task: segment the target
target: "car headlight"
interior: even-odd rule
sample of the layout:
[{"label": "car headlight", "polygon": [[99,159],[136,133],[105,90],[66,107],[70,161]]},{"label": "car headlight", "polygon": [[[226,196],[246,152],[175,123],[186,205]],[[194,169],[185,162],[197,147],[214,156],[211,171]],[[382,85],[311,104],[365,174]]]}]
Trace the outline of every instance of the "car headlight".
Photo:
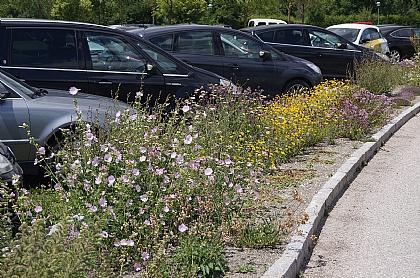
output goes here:
[{"label": "car headlight", "polygon": [[230,89],[233,93],[234,94],[240,94],[241,92],[238,87],[238,86],[235,85],[230,81],[226,79],[220,79],[219,81],[221,86],[225,87],[229,87],[229,91]]},{"label": "car headlight", "polygon": [[323,74],[322,73],[319,67],[315,65],[315,64],[308,61],[307,61],[304,63],[314,71],[319,74]]},{"label": "car headlight", "polygon": [[9,172],[13,170],[13,166],[9,160],[3,155],[0,154],[0,174],[4,174]]}]

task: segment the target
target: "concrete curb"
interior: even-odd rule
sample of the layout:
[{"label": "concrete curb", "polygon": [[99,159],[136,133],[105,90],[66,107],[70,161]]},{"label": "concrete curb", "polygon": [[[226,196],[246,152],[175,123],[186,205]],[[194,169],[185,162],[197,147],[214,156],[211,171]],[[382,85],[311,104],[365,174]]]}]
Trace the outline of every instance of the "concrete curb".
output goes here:
[{"label": "concrete curb", "polygon": [[372,136],[373,142],[367,142],[352,154],[352,155],[324,185],[313,198],[305,211],[309,215],[309,220],[304,224],[300,225],[280,258],[267,270],[261,278],[293,278],[297,277],[305,261],[310,255],[313,245],[311,237],[319,228],[321,220],[325,217],[325,213],[330,210],[338,199],[344,192],[352,180],[357,176],[358,172],[376,153],[383,144],[388,141],[390,137],[408,121],[420,111],[420,101],[403,112],[397,117],[392,120],[378,132]]}]

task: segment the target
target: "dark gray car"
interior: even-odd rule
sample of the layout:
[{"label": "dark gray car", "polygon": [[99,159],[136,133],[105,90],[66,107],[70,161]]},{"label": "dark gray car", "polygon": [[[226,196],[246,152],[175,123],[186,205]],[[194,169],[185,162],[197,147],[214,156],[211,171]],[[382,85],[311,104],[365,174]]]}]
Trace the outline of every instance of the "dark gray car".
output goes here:
[{"label": "dark gray car", "polygon": [[310,87],[322,81],[322,74],[319,68],[311,62],[282,53],[267,45],[255,37],[233,29],[220,26],[192,25],[179,25],[157,26],[129,31],[160,47],[181,60],[192,65],[218,74],[243,87],[250,87],[254,90],[261,89],[271,97],[286,92],[304,87]]},{"label": "dark gray car", "polygon": [[[21,166],[25,174],[37,174],[38,169],[34,164],[37,150],[30,142],[27,130],[22,126],[27,126],[35,143],[40,146],[53,145],[57,139],[61,137],[61,129],[69,128],[77,118],[75,100],[84,120],[96,124],[106,120],[105,113],[116,113],[116,110],[133,109],[123,102],[118,102],[112,99],[99,96],[80,93],[73,95],[68,92],[50,90],[47,95],[45,90],[36,89],[22,82],[10,75],[0,70],[0,140],[6,145],[10,147],[15,155],[16,159]],[[89,113],[90,110],[97,111],[99,122],[90,118]]]},{"label": "dark gray car", "polygon": [[330,31],[320,27],[310,25],[298,24],[278,24],[245,28],[240,30],[244,32],[250,33],[280,51],[295,56],[311,61],[320,68],[325,78],[330,79],[337,78],[341,79],[349,77],[353,70],[355,61],[360,62],[363,58],[370,57],[368,58],[377,57],[384,60],[390,60],[387,56],[383,54],[364,47],[354,44],[348,40]]}]

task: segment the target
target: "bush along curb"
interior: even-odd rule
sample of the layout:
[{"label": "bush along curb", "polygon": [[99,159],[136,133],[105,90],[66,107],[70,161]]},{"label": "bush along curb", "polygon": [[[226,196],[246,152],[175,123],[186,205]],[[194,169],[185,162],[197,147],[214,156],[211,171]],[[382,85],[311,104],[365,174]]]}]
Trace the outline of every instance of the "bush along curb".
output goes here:
[{"label": "bush along curb", "polygon": [[391,136],[420,111],[420,102],[418,102],[404,111],[398,116],[390,121],[378,132],[371,137],[373,141],[367,142],[354,152],[351,156],[324,185],[313,198],[305,210],[309,217],[308,221],[297,228],[281,257],[267,270],[261,278],[293,278],[297,277],[299,272],[310,255],[314,245],[312,237],[320,228],[321,221],[333,207],[337,201],[367,162],[372,158],[383,144],[388,141]]}]

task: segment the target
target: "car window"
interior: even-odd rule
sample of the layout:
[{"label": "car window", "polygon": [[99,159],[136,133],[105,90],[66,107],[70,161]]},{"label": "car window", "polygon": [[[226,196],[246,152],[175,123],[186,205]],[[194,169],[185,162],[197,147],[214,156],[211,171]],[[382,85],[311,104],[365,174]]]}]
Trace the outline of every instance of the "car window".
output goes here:
[{"label": "car window", "polygon": [[86,36],[88,43],[89,50],[92,62],[92,66],[93,70],[110,71],[135,72],[143,72],[146,67],[146,59],[131,46],[123,37],[116,35],[105,33],[87,32]]},{"label": "car window", "polygon": [[352,42],[355,42],[360,31],[360,29],[346,28],[329,28],[327,29],[339,35]]},{"label": "car window", "polygon": [[340,43],[340,39],[328,33],[324,33],[319,31],[314,30],[310,30],[309,32],[310,42],[311,40],[311,45],[317,47],[332,48],[336,48],[338,43]]},{"label": "car window", "polygon": [[167,51],[172,51],[173,49],[173,34],[166,34],[164,35],[158,36],[150,39],[150,41],[154,44]]},{"label": "car window", "polygon": [[34,94],[36,89],[33,87],[21,81],[14,76],[4,71],[0,71],[2,75],[2,79],[0,81],[6,90],[10,93],[12,97],[19,97],[17,93],[13,92],[15,91],[10,88],[14,88],[18,91],[27,95],[34,98]]},{"label": "car window", "polygon": [[366,29],[362,32],[361,37],[361,41],[364,42],[369,41],[371,40],[370,33],[371,33],[369,29]]},{"label": "car window", "polygon": [[40,67],[47,68],[56,68],[77,69],[78,67],[77,59],[76,38],[74,30],[42,29],[28,29],[13,29],[11,33],[12,41],[11,45],[12,49],[11,54],[11,65],[16,66]]},{"label": "car window", "polygon": [[416,36],[420,37],[420,28],[413,28],[412,30],[414,34],[412,35],[418,35]]},{"label": "car window", "polygon": [[209,55],[214,55],[214,50],[212,33],[208,31],[190,31],[188,32],[180,32],[178,40],[178,48],[180,53],[192,54]]},{"label": "car window", "polygon": [[412,36],[411,30],[408,28],[403,28],[401,29],[400,29],[396,31],[392,32],[392,34],[391,35],[395,37],[399,37],[410,38],[408,37]]},{"label": "car window", "polygon": [[247,37],[240,34],[236,34],[225,32],[220,32],[220,37],[222,44],[225,56],[228,57],[235,57],[247,59],[252,59],[259,58],[259,52],[263,50],[269,51],[273,60],[283,60],[283,58],[278,55],[274,52],[270,50],[261,42],[253,40]]},{"label": "car window", "polygon": [[301,29],[289,29],[285,30],[278,30],[275,32],[274,41],[276,43],[280,43],[296,45],[304,45],[303,32]]},{"label": "car window", "polygon": [[161,67],[164,73],[173,74],[180,74],[187,75],[189,72],[189,70],[181,65],[172,60],[163,54],[153,49],[146,44],[139,42],[136,44],[157,64]]},{"label": "car window", "polygon": [[262,41],[267,42],[274,42],[274,31],[270,31],[266,32],[262,32],[258,34],[258,36]]},{"label": "car window", "polygon": [[220,35],[225,56],[228,57],[251,58],[259,58],[259,51],[263,50],[261,45],[252,40],[250,40],[246,37],[241,36],[236,34],[225,33],[221,32]]},{"label": "car window", "polygon": [[340,36],[319,30],[309,30],[309,35],[311,43],[311,45],[317,47],[332,48],[334,49],[339,48],[343,49],[343,48],[343,47],[339,45],[345,43],[347,47],[344,47],[344,49],[350,49],[352,50],[357,49],[351,44],[349,44],[345,41]]},{"label": "car window", "polygon": [[370,35],[370,39],[372,40],[376,40],[381,38],[382,37],[380,33],[379,34],[378,30],[374,29],[369,29]]}]

